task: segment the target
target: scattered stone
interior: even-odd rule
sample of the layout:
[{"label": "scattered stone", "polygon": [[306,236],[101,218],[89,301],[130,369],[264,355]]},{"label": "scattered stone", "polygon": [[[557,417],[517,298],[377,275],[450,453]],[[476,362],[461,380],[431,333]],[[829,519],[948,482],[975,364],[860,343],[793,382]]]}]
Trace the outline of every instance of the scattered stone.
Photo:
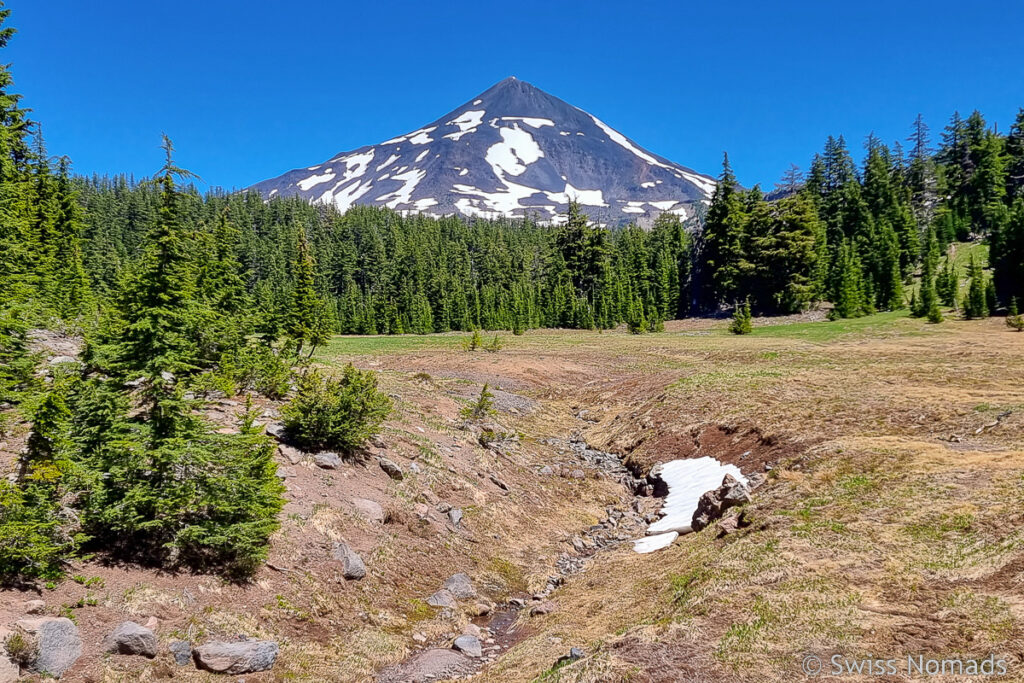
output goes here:
[{"label": "scattered stone", "polygon": [[491,613],[492,608],[488,603],[480,602],[473,605],[465,611],[472,616],[485,616]]},{"label": "scattered stone", "polygon": [[749,490],[751,491],[755,490],[765,483],[767,477],[762,473],[753,473],[747,477],[747,482]]},{"label": "scattered stone", "polygon": [[274,422],[266,424],[265,430],[268,435],[279,440],[283,440],[286,435],[286,428],[282,422]]},{"label": "scattered stone", "polygon": [[405,661],[382,670],[377,677],[377,683],[422,683],[459,677],[472,673],[477,669],[473,659],[462,653],[453,649],[434,648],[419,653]]},{"label": "scattered stone", "polygon": [[314,463],[320,468],[333,470],[338,468],[341,466],[342,462],[339,456],[333,452],[322,452],[324,453],[319,453],[314,456]]},{"label": "scattered stone", "polygon": [[556,666],[572,662],[583,658],[585,654],[582,649],[573,646],[568,654],[561,657],[556,661]]},{"label": "scattered stone", "polygon": [[554,472],[550,466],[546,465],[539,470],[538,474],[545,476],[551,476]]},{"label": "scattered stone", "polygon": [[276,475],[279,479],[283,480],[294,477],[295,473],[290,469],[282,466],[278,466],[276,471]]},{"label": "scattered stone", "polygon": [[127,621],[117,626],[113,632],[103,641],[104,652],[126,655],[139,655],[151,658],[156,657],[158,642],[156,634],[150,629],[133,622]]},{"label": "scattered stone", "polygon": [[187,666],[192,660],[192,651],[191,644],[187,641],[178,640],[171,643],[169,647],[170,652],[177,666]]},{"label": "scattered stone", "polygon": [[579,480],[585,479],[586,475],[582,469],[574,469],[568,474],[569,478]]},{"label": "scattered stone", "polygon": [[408,467],[409,471],[415,474],[419,474],[422,472],[422,468],[415,462],[411,462]]},{"label": "scattered stone", "polygon": [[457,508],[453,508],[448,511],[448,518],[452,525],[458,527],[460,524],[463,517],[463,511]]},{"label": "scattered stone", "polygon": [[738,530],[738,521],[736,517],[729,517],[720,520],[716,525],[718,530],[717,537],[722,538]]},{"label": "scattered stone", "polygon": [[6,656],[0,653],[0,683],[17,683],[20,678],[20,667]]},{"label": "scattered stone", "polygon": [[508,601],[510,606],[520,608],[524,607],[526,603],[524,599],[518,598],[512,598]]},{"label": "scattered stone", "polygon": [[427,638],[424,634],[417,632],[412,637],[413,641],[422,644],[427,642]]},{"label": "scattered stone", "polygon": [[470,656],[478,658],[482,656],[482,645],[479,639],[472,635],[462,635],[455,639],[453,644],[453,648]]},{"label": "scattered stone", "polygon": [[549,601],[544,601],[532,607],[530,611],[530,616],[539,616],[552,613],[556,608],[553,602]]},{"label": "scattered stone", "polygon": [[445,589],[443,589],[436,592],[428,598],[426,602],[431,606],[454,609],[458,606],[455,598],[451,592]]},{"label": "scattered stone", "polygon": [[[424,503],[433,506],[438,506],[440,502],[437,496],[429,489],[424,489],[418,493],[415,500],[418,502]],[[445,510],[441,510],[441,512],[445,512]]]},{"label": "scattered stone", "polygon": [[391,460],[385,457],[381,457],[379,460],[379,464],[382,470],[393,480],[400,481],[404,479],[404,474],[401,468]]},{"label": "scattered stone", "polygon": [[493,473],[489,473],[489,480],[501,489],[505,491],[509,491],[509,487]]},{"label": "scattered stone", "polygon": [[295,465],[299,464],[302,461],[306,454],[298,449],[286,444],[279,444],[278,449],[281,456],[286,458],[290,464]]},{"label": "scattered stone", "polygon": [[215,673],[234,675],[264,671],[272,669],[279,651],[279,645],[273,641],[254,641],[239,642],[213,642],[194,648],[192,652],[195,663],[198,668]]},{"label": "scattered stone", "polygon": [[44,674],[59,678],[70,669],[82,654],[82,642],[77,628],[71,620],[63,617],[41,617],[33,619],[25,619],[16,622],[15,627],[35,640],[38,649],[34,660],[26,668],[33,672]]},{"label": "scattered stone", "polygon": [[382,506],[378,503],[369,499],[355,498],[352,502],[355,511],[370,522],[383,524],[385,520],[385,514]]},{"label": "scattered stone", "polygon": [[331,556],[342,563],[344,577],[349,580],[362,580],[366,575],[366,570],[365,565],[360,555],[343,542],[339,542],[335,546]]},{"label": "scattered stone", "polygon": [[41,614],[45,611],[46,603],[42,600],[37,599],[24,602],[24,606],[25,612],[30,615],[37,615]]},{"label": "scattered stone", "polygon": [[453,595],[456,599],[467,599],[477,597],[477,592],[471,579],[466,573],[457,573],[448,578],[443,584],[443,588]]},{"label": "scattered stone", "polygon": [[482,631],[479,626],[470,622],[464,627],[463,631],[463,635],[467,635],[474,636],[478,638],[482,636]]},{"label": "scattered stone", "polygon": [[719,488],[712,491],[705,492],[700,498],[692,519],[691,527],[695,531],[699,531],[721,517],[725,511],[735,506],[750,502],[751,499],[747,488],[730,474],[726,474]]},{"label": "scattered stone", "polygon": [[54,366],[64,364],[78,364],[79,362],[77,358],[71,356],[63,355],[52,357],[48,362],[49,365]]}]

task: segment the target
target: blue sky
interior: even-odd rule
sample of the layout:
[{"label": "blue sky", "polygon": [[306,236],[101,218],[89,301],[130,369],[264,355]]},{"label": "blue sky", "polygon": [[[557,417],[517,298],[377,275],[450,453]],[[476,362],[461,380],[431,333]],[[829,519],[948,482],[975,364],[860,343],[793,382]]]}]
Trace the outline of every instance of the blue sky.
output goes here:
[{"label": "blue sky", "polygon": [[419,127],[451,110],[506,76],[515,75],[593,114],[656,153],[705,173],[718,174],[722,151],[728,151],[741,184],[771,186],[792,161],[803,168],[828,134],[844,134],[857,152],[871,130],[886,142],[906,137],[915,114],[923,113],[936,138],[952,111],[978,109],[1006,131],[1024,96],[1024,2],[875,0],[798,2],[560,2],[556,0],[505,2],[395,2],[188,0],[154,3],[135,0],[8,0],[11,25],[20,30],[0,59],[12,63],[17,88],[42,125],[51,153],[70,155],[78,172],[151,174],[160,164],[159,137],[163,130],[175,140],[179,162],[213,185],[241,187]]}]

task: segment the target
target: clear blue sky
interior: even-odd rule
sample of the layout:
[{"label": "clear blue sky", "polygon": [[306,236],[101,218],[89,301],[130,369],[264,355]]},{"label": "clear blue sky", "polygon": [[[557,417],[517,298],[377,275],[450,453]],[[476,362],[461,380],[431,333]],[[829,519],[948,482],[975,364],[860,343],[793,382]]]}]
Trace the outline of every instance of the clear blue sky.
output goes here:
[{"label": "clear blue sky", "polygon": [[263,1],[7,0],[18,34],[0,59],[12,63],[16,87],[43,126],[51,153],[70,155],[78,172],[151,174],[160,164],[159,135],[164,130],[175,140],[179,162],[213,185],[238,188],[297,167],[321,162],[335,153],[388,139],[439,117],[508,75],[514,75],[592,113],[656,153],[705,173],[718,174],[722,151],[728,151],[741,184],[771,186],[792,161],[803,167],[829,134],[844,134],[859,155],[862,139],[872,130],[886,142],[905,138],[915,114],[923,112],[936,138],[952,111],[979,109],[1005,131],[1024,98],[1024,2],[878,0],[794,2],[634,2],[523,0],[516,2]]}]

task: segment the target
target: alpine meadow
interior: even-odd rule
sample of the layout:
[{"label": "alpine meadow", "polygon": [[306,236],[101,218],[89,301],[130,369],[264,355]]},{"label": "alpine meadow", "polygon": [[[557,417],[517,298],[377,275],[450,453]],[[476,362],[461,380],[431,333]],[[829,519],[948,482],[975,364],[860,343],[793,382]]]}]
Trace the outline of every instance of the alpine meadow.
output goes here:
[{"label": "alpine meadow", "polygon": [[[0,66],[0,683],[58,678],[71,681],[527,681],[538,682],[792,681],[828,675],[852,680],[1024,679],[1024,515],[1024,125],[1024,97],[1008,125],[958,111],[931,130],[922,114],[906,122],[902,140],[828,136],[819,154],[795,161],[773,187],[741,184],[733,168],[749,150],[729,149],[716,175],[706,175],[647,149],[595,116],[521,79],[507,77],[429,124],[379,143],[361,146],[240,189],[208,186],[179,160],[191,155],[154,129],[150,176],[96,173],[46,145],[32,102],[18,94],[16,62]],[[0,49],[11,52],[19,15],[0,1]],[[356,113],[367,121],[379,110],[368,91]],[[725,85],[701,81],[701,98]]]}]

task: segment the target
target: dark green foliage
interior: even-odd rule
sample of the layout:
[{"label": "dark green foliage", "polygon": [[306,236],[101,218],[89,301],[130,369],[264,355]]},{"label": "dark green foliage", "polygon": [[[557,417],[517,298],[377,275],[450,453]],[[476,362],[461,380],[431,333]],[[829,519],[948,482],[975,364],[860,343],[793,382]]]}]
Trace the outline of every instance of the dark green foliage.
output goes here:
[{"label": "dark green foliage", "polygon": [[834,318],[851,318],[863,316],[871,311],[866,294],[862,268],[859,258],[849,242],[844,242],[840,249],[837,266],[838,273],[834,306],[829,315]]},{"label": "dark green foliage", "polygon": [[289,435],[296,443],[307,448],[336,450],[351,454],[377,433],[392,407],[391,399],[377,388],[377,375],[371,371],[360,371],[349,364],[344,369],[340,378],[328,377],[313,369],[300,377],[296,396],[283,410],[285,425]]},{"label": "dark green foliage", "polygon": [[737,305],[730,323],[729,328],[730,332],[738,335],[749,334],[753,331],[751,310],[749,300],[747,300],[741,305]]},{"label": "dark green foliage", "polygon": [[1024,315],[1021,315],[1019,311],[1017,299],[1015,297],[1010,300],[1006,322],[1007,326],[1019,332],[1024,330]]},{"label": "dark green foliage", "polygon": [[968,290],[963,303],[964,314],[967,319],[982,318],[989,315],[988,303],[986,299],[986,291],[987,287],[986,278],[981,263],[972,255],[968,271],[969,282]]}]

